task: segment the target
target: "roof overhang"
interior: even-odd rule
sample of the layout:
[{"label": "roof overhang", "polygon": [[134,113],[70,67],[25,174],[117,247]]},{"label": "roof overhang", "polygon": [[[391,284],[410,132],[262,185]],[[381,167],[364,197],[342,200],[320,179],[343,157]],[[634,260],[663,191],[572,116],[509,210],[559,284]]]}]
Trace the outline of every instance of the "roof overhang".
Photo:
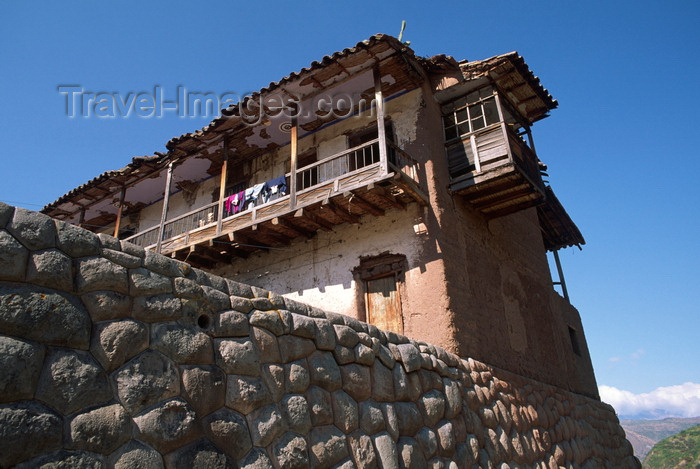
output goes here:
[{"label": "roof overhang", "polygon": [[574,246],[580,247],[586,243],[580,231],[568,214],[554,193],[550,186],[545,186],[545,199],[543,203],[537,206],[537,212],[545,246],[548,251],[555,251],[564,248]]}]

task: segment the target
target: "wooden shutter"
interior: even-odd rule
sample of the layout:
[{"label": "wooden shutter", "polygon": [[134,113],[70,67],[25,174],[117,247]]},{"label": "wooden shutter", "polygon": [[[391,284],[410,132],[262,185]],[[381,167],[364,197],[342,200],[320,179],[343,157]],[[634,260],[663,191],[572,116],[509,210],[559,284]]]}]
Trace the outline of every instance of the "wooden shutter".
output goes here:
[{"label": "wooden shutter", "polygon": [[395,275],[366,280],[366,295],[367,321],[381,329],[392,331],[403,335],[403,329],[400,299]]}]

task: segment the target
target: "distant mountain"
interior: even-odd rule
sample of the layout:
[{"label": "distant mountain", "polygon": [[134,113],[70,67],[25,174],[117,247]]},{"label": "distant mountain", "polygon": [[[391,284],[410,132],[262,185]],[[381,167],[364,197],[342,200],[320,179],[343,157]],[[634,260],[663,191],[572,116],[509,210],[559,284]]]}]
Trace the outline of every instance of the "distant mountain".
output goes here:
[{"label": "distant mountain", "polygon": [[643,464],[643,469],[677,469],[684,468],[691,469],[700,468],[700,425],[697,425],[660,441],[653,448],[646,457]]},{"label": "distant mountain", "polygon": [[656,443],[670,436],[689,428],[700,424],[700,417],[693,418],[668,418],[661,420],[621,420],[620,422],[634,450],[634,454],[641,462]]}]

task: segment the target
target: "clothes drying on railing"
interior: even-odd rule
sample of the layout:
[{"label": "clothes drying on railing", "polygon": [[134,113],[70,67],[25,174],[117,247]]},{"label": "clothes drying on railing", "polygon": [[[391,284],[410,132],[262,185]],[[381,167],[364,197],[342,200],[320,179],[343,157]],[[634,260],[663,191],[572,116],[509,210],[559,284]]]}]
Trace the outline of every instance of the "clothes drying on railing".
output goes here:
[{"label": "clothes drying on railing", "polygon": [[274,200],[287,194],[287,185],[285,175],[263,183],[257,184],[240,192],[230,196],[225,199],[225,209],[228,214],[236,214],[253,207],[257,204],[266,203],[271,200]]},{"label": "clothes drying on railing", "polygon": [[241,191],[237,193],[230,196],[225,199],[225,208],[228,214],[235,214],[241,212],[245,204],[245,191]]},{"label": "clothes drying on railing", "polygon": [[287,190],[286,178],[285,176],[282,176],[266,182],[263,189],[262,193],[264,202],[278,198],[286,194]]}]

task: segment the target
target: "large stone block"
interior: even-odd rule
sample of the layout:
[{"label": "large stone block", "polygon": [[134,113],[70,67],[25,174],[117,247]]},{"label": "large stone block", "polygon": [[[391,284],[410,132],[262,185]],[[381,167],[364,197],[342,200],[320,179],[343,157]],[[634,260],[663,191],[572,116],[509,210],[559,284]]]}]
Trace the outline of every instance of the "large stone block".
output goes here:
[{"label": "large stone block", "polygon": [[424,394],[418,401],[419,406],[425,420],[427,426],[434,427],[440,419],[444,418],[445,408],[445,399],[444,394],[436,390],[431,390]]},{"label": "large stone block", "polygon": [[173,291],[172,280],[166,276],[152,271],[145,268],[128,269],[128,280],[129,293],[134,296],[139,295],[154,295],[166,293],[170,293]]},{"label": "large stone block", "polygon": [[11,467],[21,462],[61,448],[63,419],[49,408],[36,402],[29,401],[0,406],[0,467]]},{"label": "large stone block", "polygon": [[[251,325],[263,328],[271,332],[277,336],[279,336],[285,333],[285,326],[277,310],[270,311],[254,311],[250,316],[249,321]],[[253,299],[254,306],[259,309],[255,304],[256,301],[263,300],[261,299]]]},{"label": "large stone block", "polygon": [[114,263],[103,257],[90,257],[88,258],[82,258],[75,261],[75,284],[76,290],[80,293],[85,293],[93,291],[104,290],[114,291],[122,293],[129,293],[129,285],[127,271],[125,267]]},{"label": "large stone block", "polygon": [[132,298],[127,295],[115,292],[107,291],[97,291],[82,295],[81,299],[91,317],[94,322],[123,318],[131,315],[132,309]]},{"label": "large stone block", "polygon": [[107,371],[111,371],[121,366],[133,357],[147,348],[149,343],[148,330],[144,324],[133,320],[125,319],[126,320],[111,321],[98,323],[94,325],[90,351],[93,355]]},{"label": "large stone block", "polygon": [[308,356],[316,350],[314,342],[309,339],[288,335],[285,335],[278,337],[278,341],[281,357],[283,362],[286,363],[304,358]]},{"label": "large stone block", "polygon": [[370,400],[359,402],[360,427],[365,433],[372,435],[386,429],[385,424],[384,417],[381,406],[376,401]]},{"label": "large stone block", "polygon": [[231,408],[245,415],[258,408],[272,401],[270,393],[263,381],[262,378],[258,377],[235,375],[228,375],[227,381],[226,406]]},{"label": "large stone block", "polygon": [[179,395],[180,391],[179,385],[180,381],[177,370],[172,361],[157,351],[147,350],[130,361],[123,367],[112,374],[112,378],[114,382],[119,400],[132,415],[137,413],[149,406],[168,398]]},{"label": "large stone block", "polygon": [[140,257],[135,256],[116,250],[104,248],[103,247],[102,252],[103,256],[111,261],[128,269],[132,269],[136,268],[141,267],[142,261]]},{"label": "large stone block", "polygon": [[341,390],[332,393],[331,395],[334,421],[335,426],[342,430],[345,434],[349,434],[358,428],[359,424],[359,415],[357,402],[345,392]]},{"label": "large stone block", "polygon": [[395,400],[393,377],[392,371],[385,366],[379,361],[375,361],[374,365],[371,368],[371,381],[372,395],[373,399],[382,402],[390,402]]},{"label": "large stone block", "polygon": [[343,325],[333,325],[338,343],[343,346],[350,348],[354,348],[359,342],[359,337],[356,331],[350,327]]},{"label": "large stone block", "polygon": [[274,467],[270,458],[267,454],[264,449],[260,448],[254,447],[248,453],[245,457],[238,462],[239,469],[269,469]]},{"label": "large stone block", "polygon": [[291,319],[292,321],[291,334],[310,339],[314,339],[316,336],[316,325],[314,320],[305,315],[298,314],[291,312]]},{"label": "large stone block", "polygon": [[146,322],[173,321],[179,320],[182,316],[182,300],[169,294],[159,294],[161,295],[141,296],[134,298],[133,317]]},{"label": "large stone block", "polygon": [[176,364],[204,364],[213,363],[214,359],[213,343],[211,338],[206,334],[194,328],[183,326],[177,323],[157,324],[151,327],[151,348],[159,351],[173,360]]},{"label": "large stone block", "polygon": [[319,350],[326,350],[331,351],[335,349],[336,345],[336,340],[335,331],[332,323],[323,317],[321,318],[313,318],[316,326],[317,333],[315,338],[316,346]]},{"label": "large stone block", "polygon": [[274,446],[273,453],[275,459],[280,468],[291,469],[304,469],[309,467],[309,461],[306,440],[298,435],[291,433],[285,433]]},{"label": "large stone block", "polygon": [[284,369],[281,365],[275,364],[266,364],[261,366],[261,375],[271,395],[273,401],[279,401],[285,393],[285,376]]},{"label": "large stone block", "polygon": [[281,409],[285,419],[291,431],[304,435],[308,433],[312,426],[310,412],[308,403],[304,396],[292,394],[285,396],[281,401]]},{"label": "large stone block", "polygon": [[315,469],[328,469],[349,456],[345,435],[337,428],[333,426],[320,426],[312,429],[309,436],[311,467]]},{"label": "large stone block", "polygon": [[231,309],[231,301],[229,295],[215,288],[210,287],[206,286],[202,286],[205,301],[210,305],[212,311],[218,312]]},{"label": "large stone block", "polygon": [[198,416],[205,416],[225,405],[226,385],[226,376],[218,367],[202,365],[181,366],[181,383],[182,395],[196,411]]},{"label": "large stone block", "polygon": [[238,339],[215,339],[216,359],[217,365],[223,369],[226,374],[235,374],[257,376],[260,374],[260,358],[259,353],[252,340],[244,338]]},{"label": "large stone block", "polygon": [[251,286],[244,284],[229,279],[225,279],[230,295],[249,299],[254,297]]},{"label": "large stone block", "polygon": [[27,261],[29,254],[29,250],[13,237],[6,231],[0,229],[0,280],[13,281],[24,281],[26,273]]},{"label": "large stone block", "polygon": [[71,257],[76,258],[99,255],[101,246],[98,236],[87,230],[78,227],[72,224],[57,220],[54,220],[57,234],[56,243],[57,248]]},{"label": "large stone block", "polygon": [[328,352],[316,351],[309,356],[308,359],[311,383],[319,386],[329,391],[337,390],[342,388],[342,382],[340,370],[332,354]]},{"label": "large stone block", "polygon": [[417,405],[412,402],[398,402],[394,404],[396,412],[399,431],[400,434],[406,436],[411,436],[416,434],[423,425],[423,419]]},{"label": "large stone block", "polygon": [[373,469],[377,468],[377,459],[370,436],[359,430],[347,436],[348,443],[350,448],[350,453],[355,465],[358,469]]},{"label": "large stone block", "polygon": [[174,295],[178,297],[183,298],[199,299],[204,297],[204,293],[202,287],[193,280],[187,278],[181,277],[175,277],[173,280],[173,289]]},{"label": "large stone block", "polygon": [[182,399],[173,399],[162,403],[148,411],[135,417],[134,421],[139,431],[139,438],[164,454],[193,441],[199,437],[198,428],[195,411]]},{"label": "large stone block", "polygon": [[4,228],[7,223],[11,220],[14,212],[14,207],[10,205],[0,202],[0,228]]},{"label": "large stone block", "polygon": [[171,452],[165,456],[166,466],[170,469],[207,469],[211,468],[230,469],[237,469],[237,466],[233,460],[221,450],[205,439],[201,439],[190,445]]},{"label": "large stone block", "polygon": [[345,391],[357,401],[360,402],[370,398],[372,393],[370,368],[366,366],[358,364],[348,364],[340,367],[343,389]]},{"label": "large stone block", "polygon": [[227,311],[216,315],[215,317],[214,326],[211,331],[211,334],[215,337],[245,337],[249,336],[250,330],[248,318],[245,314],[237,311]]},{"label": "large stone block", "polygon": [[285,372],[286,390],[287,393],[304,393],[308,388],[310,384],[310,376],[306,359],[301,359],[285,365],[284,368]]},{"label": "large stone block", "polygon": [[186,264],[180,261],[155,253],[154,251],[148,250],[145,254],[143,263],[145,268],[168,277],[183,277],[189,268]]},{"label": "large stone block", "polygon": [[257,327],[253,327],[252,330],[256,346],[260,353],[260,359],[261,363],[281,363],[281,358],[277,338],[273,333],[265,329]]},{"label": "large stone block", "polygon": [[164,464],[162,456],[153,448],[137,440],[131,440],[109,456],[109,465],[115,469],[130,469],[134,468],[145,469],[164,469]]},{"label": "large stone block", "polygon": [[106,467],[104,457],[96,454],[84,451],[75,451],[62,450],[46,455],[16,466],[16,469],[52,468],[90,468],[101,469]]},{"label": "large stone block", "polygon": [[42,368],[45,351],[43,347],[35,343],[4,336],[0,336],[0,382],[0,402],[10,402],[33,398]]},{"label": "large stone block", "polygon": [[66,416],[78,410],[104,403],[112,398],[112,391],[106,375],[100,366],[88,352],[57,348],[50,349],[46,358],[36,394],[37,399],[51,406]]},{"label": "large stone block", "polygon": [[252,443],[246,419],[239,413],[227,408],[223,408],[203,418],[203,427],[205,435],[215,444],[226,452],[230,456],[235,459],[242,459],[252,447]]},{"label": "large stone block", "polygon": [[113,404],[76,415],[70,422],[70,435],[72,448],[85,450],[102,454],[108,454],[112,452],[131,438],[133,423],[130,417],[122,406],[118,404]]},{"label": "large stone block", "polygon": [[16,207],[12,217],[6,225],[6,229],[21,243],[30,250],[38,250],[52,248],[56,246],[56,231],[53,219],[43,214],[18,207]]},{"label": "large stone block", "polygon": [[266,447],[288,430],[288,426],[282,412],[277,404],[270,404],[253,411],[247,415],[248,425],[254,446]]},{"label": "large stone block", "polygon": [[426,459],[420,449],[416,440],[406,436],[400,438],[397,444],[397,451],[399,455],[399,461],[401,469],[424,469],[427,465]]},{"label": "large stone block", "polygon": [[329,392],[317,386],[311,386],[306,393],[306,398],[309,405],[312,425],[315,426],[328,425],[333,423],[333,414],[331,397]]},{"label": "large stone block", "polygon": [[48,345],[62,346],[85,350],[89,349],[91,321],[88,314],[79,300],[74,296],[36,287],[0,283],[0,333],[24,338]]},{"label": "large stone block", "polygon": [[395,441],[389,433],[385,432],[382,432],[372,437],[376,449],[379,463],[382,469],[399,469],[398,458],[398,453]]},{"label": "large stone block", "polygon": [[[434,431],[427,427],[423,427],[417,432],[415,437],[423,453],[427,460],[431,458],[436,454],[438,446],[437,437]],[[477,452],[478,450],[478,440],[477,442]]]}]

